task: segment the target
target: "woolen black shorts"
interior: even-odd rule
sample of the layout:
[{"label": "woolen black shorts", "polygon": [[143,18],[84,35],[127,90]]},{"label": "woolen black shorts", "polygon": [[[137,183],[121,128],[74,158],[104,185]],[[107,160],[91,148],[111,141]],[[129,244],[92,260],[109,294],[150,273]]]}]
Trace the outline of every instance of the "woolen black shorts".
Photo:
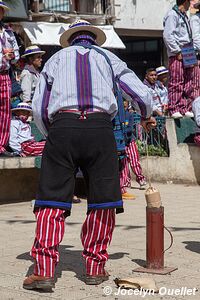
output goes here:
[{"label": "woolen black shorts", "polygon": [[75,185],[75,176],[78,167],[82,170],[86,182],[88,194],[87,196],[88,204],[88,211],[95,209],[117,208],[117,212],[123,212],[123,205],[120,188],[119,175],[119,170],[116,145],[113,130],[112,123],[108,114],[104,113],[98,113],[88,114],[87,119],[80,119],[78,114],[62,112],[64,113],[57,113],[50,128],[42,159],[41,171],[40,176],[38,193],[36,198],[35,209],[39,207],[50,207],[63,209],[69,212],[71,208]]}]

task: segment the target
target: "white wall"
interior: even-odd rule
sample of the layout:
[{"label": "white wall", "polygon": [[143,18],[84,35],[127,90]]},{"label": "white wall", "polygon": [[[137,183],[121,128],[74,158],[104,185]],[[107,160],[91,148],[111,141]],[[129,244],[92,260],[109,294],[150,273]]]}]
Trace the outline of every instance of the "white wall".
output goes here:
[{"label": "white wall", "polygon": [[137,29],[146,30],[163,30],[163,18],[167,11],[175,4],[175,0],[115,0],[115,11],[116,21],[114,25],[117,28]]}]

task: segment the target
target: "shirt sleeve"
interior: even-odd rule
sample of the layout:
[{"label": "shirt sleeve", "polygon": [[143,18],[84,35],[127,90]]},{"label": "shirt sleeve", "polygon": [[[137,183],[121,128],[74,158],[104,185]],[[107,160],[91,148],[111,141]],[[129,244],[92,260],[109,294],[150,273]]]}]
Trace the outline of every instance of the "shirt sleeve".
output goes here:
[{"label": "shirt sleeve", "polygon": [[111,53],[109,57],[111,61],[114,73],[115,76],[119,78],[119,87],[120,87],[122,91],[123,97],[129,101],[131,100],[132,104],[137,112],[144,118],[147,118],[151,116],[152,112],[152,96],[148,89],[148,87],[143,84],[141,80],[137,77],[135,73],[127,67],[126,63],[119,59],[118,57]]},{"label": "shirt sleeve", "polygon": [[192,31],[193,41],[194,46],[195,50],[199,51],[200,53],[200,17],[199,17],[195,15],[192,17],[191,18],[190,23]]},{"label": "shirt sleeve", "polygon": [[18,130],[19,132],[17,124],[11,120],[10,135],[9,141],[9,145],[13,151],[17,151],[21,152],[21,146],[20,142],[18,138]]},{"label": "shirt sleeve", "polygon": [[199,97],[195,99],[192,104],[192,109],[194,114],[194,118],[198,127],[200,127],[200,97]]},{"label": "shirt sleeve", "polygon": [[32,85],[33,80],[32,75],[28,70],[24,70],[21,74],[21,87],[23,92],[22,99],[23,97],[23,102],[27,102],[31,101]]},{"label": "shirt sleeve", "polygon": [[175,54],[180,52],[181,50],[180,46],[178,44],[174,34],[177,27],[177,16],[176,16],[172,13],[167,16],[166,17],[164,21],[164,25],[163,38],[166,45],[169,48],[170,52],[171,52]]},{"label": "shirt sleeve", "polygon": [[20,56],[19,51],[19,47],[17,43],[17,41],[13,32],[11,31],[10,30],[10,35],[11,39],[12,47],[14,50],[14,57],[11,61],[12,64],[14,64],[19,60]]}]

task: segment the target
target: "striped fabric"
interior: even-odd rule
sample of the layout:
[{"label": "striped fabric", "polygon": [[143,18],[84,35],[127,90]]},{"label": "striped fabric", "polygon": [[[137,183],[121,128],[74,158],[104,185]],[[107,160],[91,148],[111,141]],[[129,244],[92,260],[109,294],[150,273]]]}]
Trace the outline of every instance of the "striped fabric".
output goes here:
[{"label": "striped fabric", "polygon": [[23,142],[21,145],[22,152],[22,156],[41,156],[43,152],[44,148],[46,142],[44,141],[39,142],[33,141],[26,141],[28,142]]},{"label": "striped fabric", "polygon": [[180,62],[176,57],[170,57],[169,60],[169,67],[170,75],[168,87],[169,99],[169,111],[171,115],[176,112],[179,112],[184,115],[186,111],[191,111],[192,100],[193,101],[195,97],[194,88],[194,80],[195,82],[194,75],[195,75],[194,68],[183,68],[183,64],[181,60]]},{"label": "striped fabric", "polygon": [[123,164],[123,168],[121,172],[120,173],[120,182],[121,192],[122,194],[126,192],[126,187],[131,187],[131,175],[129,167],[129,163],[133,172],[136,176],[136,180],[139,184],[144,181],[145,181],[145,178],[143,174],[142,175],[142,170],[139,158],[139,155],[136,143],[133,139],[130,144],[126,147],[126,154],[128,156],[124,159]]},{"label": "striped fabric", "polygon": [[84,250],[82,254],[85,260],[86,264],[86,274],[90,275],[94,275],[103,274],[106,261],[108,260],[107,248],[111,241],[114,228],[115,224],[115,211],[116,210],[112,209],[102,210],[94,210],[89,213],[82,227],[81,238],[82,243]]},{"label": "striped fabric", "polygon": [[89,52],[88,52],[83,55],[81,55],[77,50],[76,57],[76,73],[77,79],[76,77],[77,85],[77,91],[78,109],[81,111],[85,111],[85,110],[89,111],[93,110],[92,88],[92,84],[91,73],[89,57]]},{"label": "striped fabric", "polygon": [[[46,63],[41,73],[39,83],[36,88],[32,103],[34,118],[38,127],[43,133],[47,134],[48,129],[47,118],[51,121],[54,114],[61,109],[66,109],[70,110],[79,109],[86,106],[91,111],[104,111],[114,117],[117,111],[117,103],[113,91],[113,85],[111,69],[103,55],[92,49],[86,49],[81,46],[72,46],[61,50],[52,56]],[[101,49],[107,54],[112,64],[115,75],[120,77],[120,84],[122,88],[124,97],[130,99],[136,110],[144,117],[150,116],[152,109],[152,97],[148,89],[138,78],[133,71],[127,68],[127,65],[112,53],[105,49]],[[51,91],[49,95],[49,90],[45,87],[50,87]],[[49,96],[47,103],[47,96]]]},{"label": "striped fabric", "polygon": [[13,49],[14,51],[14,58],[12,59],[12,63],[16,63],[19,59],[20,57],[19,52],[19,48],[13,32],[12,29],[7,26],[4,26],[2,35],[0,38],[0,69],[1,71],[5,70],[9,70],[10,66],[10,61],[5,59],[4,55],[4,51],[7,49]]},{"label": "striped fabric", "polygon": [[4,152],[9,140],[10,130],[11,115],[10,106],[11,86],[11,83],[9,75],[6,75],[0,74],[0,153]]},{"label": "striped fabric", "polygon": [[[46,209],[40,209],[35,213],[37,222],[35,240],[30,254],[35,260],[34,274],[49,277],[54,277],[55,269],[56,266],[59,261],[59,245],[64,237],[65,224],[64,211],[59,209],[44,208]],[[89,275],[97,275],[103,273],[105,264],[108,258],[107,248],[111,241],[115,222],[115,209],[108,209],[106,210],[92,210],[87,216],[82,228],[81,238],[84,249],[83,254],[86,264],[86,273]]]}]

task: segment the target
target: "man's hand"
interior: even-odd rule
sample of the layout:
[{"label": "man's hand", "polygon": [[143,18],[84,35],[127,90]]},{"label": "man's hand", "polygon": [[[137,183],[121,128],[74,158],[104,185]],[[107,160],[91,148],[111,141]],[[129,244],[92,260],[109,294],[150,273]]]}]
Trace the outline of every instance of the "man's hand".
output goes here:
[{"label": "man's hand", "polygon": [[3,53],[4,51],[4,56],[6,60],[12,60],[14,57],[14,50],[11,48],[7,48],[9,49],[4,49]]},{"label": "man's hand", "polygon": [[153,117],[149,117],[149,118],[145,120],[141,120],[141,124],[145,131],[148,132],[152,129],[155,128],[157,123],[156,124],[156,119]]}]

